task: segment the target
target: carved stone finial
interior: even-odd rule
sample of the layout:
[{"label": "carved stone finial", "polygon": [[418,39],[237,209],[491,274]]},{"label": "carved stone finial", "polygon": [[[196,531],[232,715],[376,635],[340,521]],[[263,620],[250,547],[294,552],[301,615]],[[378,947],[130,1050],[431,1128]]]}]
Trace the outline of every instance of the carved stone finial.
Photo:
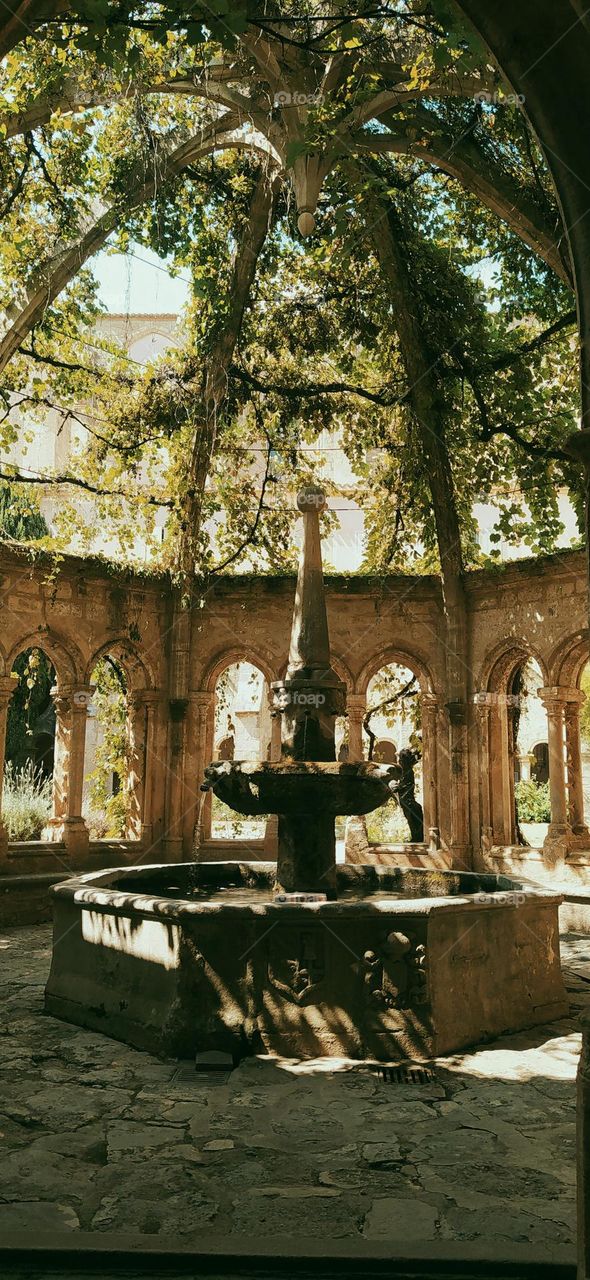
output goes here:
[{"label": "carved stone finial", "polygon": [[300,491],[297,497],[297,506],[300,512],[304,513],[314,511],[318,513],[326,509],[327,505],[326,495],[320,486],[309,484]]}]

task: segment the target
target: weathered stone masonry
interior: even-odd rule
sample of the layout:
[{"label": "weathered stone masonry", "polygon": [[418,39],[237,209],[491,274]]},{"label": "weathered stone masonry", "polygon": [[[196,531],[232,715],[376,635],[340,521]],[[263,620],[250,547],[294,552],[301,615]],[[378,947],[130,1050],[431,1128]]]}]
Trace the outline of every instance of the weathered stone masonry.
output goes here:
[{"label": "weathered stone masonry", "polygon": [[[258,666],[269,682],[282,677],[293,603],[294,578],[245,576],[220,578],[208,590],[203,604],[179,625],[178,608],[167,577],[120,572],[96,562],[67,556],[55,566],[18,547],[1,547],[2,623],[0,630],[0,755],[4,748],[6,710],[13,687],[11,668],[19,653],[35,644],[44,650],[55,666],[57,719],[53,835],[71,866],[96,859],[81,815],[83,743],[91,674],[98,658],[108,651],[125,670],[129,691],[129,727],[133,791],[129,838],[141,843],[143,860],[190,858],[196,841],[208,839],[207,810],[200,812],[200,785],[204,766],[213,753],[215,683],[223,668],[242,659]],[[359,757],[367,684],[385,663],[397,661],[414,670],[420,682],[423,712],[425,825],[453,863],[461,860],[452,847],[451,817],[454,798],[467,795],[471,844],[468,860],[478,864],[482,852],[514,844],[513,766],[509,725],[514,703],[510,690],[515,673],[525,658],[536,658],[543,675],[542,696],[547,708],[553,818],[547,845],[554,860],[590,843],[582,807],[579,736],[580,676],[588,657],[587,588],[583,553],[571,552],[466,575],[469,701],[465,711],[468,738],[469,786],[464,788],[450,756],[440,585],[436,577],[333,577],[326,580],[333,665],[348,687],[350,755]],[[3,870],[23,870],[25,851],[13,845],[8,853],[5,838],[2,843]]]}]

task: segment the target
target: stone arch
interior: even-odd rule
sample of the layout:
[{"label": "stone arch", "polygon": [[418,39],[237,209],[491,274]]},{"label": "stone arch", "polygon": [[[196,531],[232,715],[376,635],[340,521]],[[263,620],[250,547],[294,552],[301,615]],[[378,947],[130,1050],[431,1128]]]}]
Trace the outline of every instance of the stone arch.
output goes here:
[{"label": "stone arch", "polygon": [[206,668],[203,675],[203,690],[214,694],[217,681],[220,675],[227,667],[244,662],[256,667],[260,670],[269,686],[275,680],[279,678],[274,667],[270,665],[269,661],[257,651],[252,650],[251,646],[241,646],[225,650],[215,656]]},{"label": "stone arch", "polygon": [[520,666],[524,663],[531,660],[537,663],[541,672],[543,685],[547,685],[548,679],[547,664],[539,652],[523,637],[510,637],[498,643],[485,658],[478,687],[482,691],[492,693],[506,692],[510,683]]},{"label": "stone arch", "polygon": [[424,659],[414,653],[395,647],[382,650],[367,661],[356,679],[355,692],[365,696],[371,679],[385,666],[396,664],[406,667],[416,675],[422,693],[434,693],[434,682],[428,665]]},{"label": "stone arch", "polygon": [[143,657],[139,655],[134,646],[125,638],[116,638],[103,644],[94,652],[86,666],[85,673],[85,684],[90,684],[92,673],[99,661],[106,656],[112,657],[118,664],[124,672],[130,692],[155,688],[153,672]]},{"label": "stone arch", "polygon": [[479,763],[482,843],[487,846],[511,847],[517,842],[517,822],[515,792],[516,743],[520,702],[513,694],[515,676],[527,662],[535,662],[540,672],[539,688],[546,688],[548,680],[547,664],[540,653],[522,636],[505,637],[487,655],[482,668],[479,686],[475,699],[479,718]]},{"label": "stone arch", "polygon": [[584,668],[590,660],[590,632],[586,629],[568,638],[559,645],[554,652],[549,665],[549,678],[548,683],[552,686],[578,687]]},{"label": "stone arch", "polygon": [[[260,652],[245,644],[241,646],[235,646],[219,652],[208,664],[203,674],[202,693],[208,695],[206,716],[203,728],[203,758],[205,763],[214,757],[214,752],[217,706],[217,686],[220,676],[230,667],[245,664],[259,671],[269,689],[272,682],[278,678],[276,670]],[[209,791],[205,797],[202,807],[200,821],[200,840],[206,844],[218,838],[214,833],[213,795]],[[239,837],[235,841],[236,847],[252,845],[251,839],[245,841]],[[264,751],[264,743],[259,739],[260,752]],[[272,729],[270,739],[272,751]]]},{"label": "stone arch", "polygon": [[58,688],[83,683],[84,662],[79,650],[70,640],[66,641],[51,631],[42,629],[25,636],[13,645],[6,658],[6,668],[9,673],[13,663],[26,650],[36,648],[42,650],[50,660],[55,670]]}]

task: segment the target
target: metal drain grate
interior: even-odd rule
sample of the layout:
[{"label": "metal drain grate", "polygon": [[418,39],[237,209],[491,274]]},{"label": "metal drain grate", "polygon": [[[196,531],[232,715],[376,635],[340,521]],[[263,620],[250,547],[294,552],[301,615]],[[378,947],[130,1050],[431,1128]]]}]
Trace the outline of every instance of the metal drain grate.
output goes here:
[{"label": "metal drain grate", "polygon": [[192,1063],[182,1065],[174,1074],[170,1083],[170,1089],[191,1085],[196,1087],[225,1085],[229,1080],[232,1071],[215,1069],[210,1070],[198,1069]]},{"label": "metal drain grate", "polygon": [[389,1065],[375,1064],[371,1069],[373,1073],[386,1083],[399,1084],[426,1084],[434,1080],[435,1074],[432,1069],[420,1064],[409,1064]]}]

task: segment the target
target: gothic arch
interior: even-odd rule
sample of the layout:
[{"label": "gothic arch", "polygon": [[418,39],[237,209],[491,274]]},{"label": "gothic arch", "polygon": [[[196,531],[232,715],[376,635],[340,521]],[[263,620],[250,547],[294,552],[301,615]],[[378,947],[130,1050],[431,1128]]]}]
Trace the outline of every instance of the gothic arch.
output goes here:
[{"label": "gothic arch", "polygon": [[421,693],[434,693],[434,683],[428,666],[424,659],[399,647],[384,649],[373,656],[363,667],[357,678],[355,688],[356,693],[365,695],[370,681],[375,674],[384,667],[396,663],[409,669],[415,674],[419,682]]},{"label": "gothic arch", "polygon": [[527,640],[520,637],[510,637],[498,643],[486,657],[481,673],[478,689],[487,692],[506,692],[509,684],[519,667],[528,660],[536,662],[541,672],[543,685],[547,685],[548,681],[547,665],[541,655]]},{"label": "gothic arch", "polygon": [[246,663],[259,669],[263,675],[268,685],[278,678],[276,673],[267,660],[249,646],[229,648],[218,654],[210,662],[203,674],[202,688],[208,692],[214,692],[218,678],[227,667],[240,663]]},{"label": "gothic arch", "polygon": [[153,689],[155,685],[153,673],[143,657],[138,654],[134,646],[125,638],[117,638],[102,644],[94,653],[87,664],[85,672],[85,683],[90,685],[92,673],[98,662],[107,655],[111,657],[118,663],[125,674],[129,691]]},{"label": "gothic arch", "polygon": [[585,629],[564,641],[559,645],[552,656],[549,666],[550,677],[548,682],[553,686],[560,686],[577,687],[584,669],[590,658],[590,633]]},{"label": "gothic arch", "polygon": [[49,658],[55,670],[58,687],[81,684],[83,680],[84,662],[78,649],[70,640],[66,642],[52,631],[41,629],[25,636],[13,645],[6,658],[6,668],[9,673],[18,656],[29,649],[38,648]]}]

